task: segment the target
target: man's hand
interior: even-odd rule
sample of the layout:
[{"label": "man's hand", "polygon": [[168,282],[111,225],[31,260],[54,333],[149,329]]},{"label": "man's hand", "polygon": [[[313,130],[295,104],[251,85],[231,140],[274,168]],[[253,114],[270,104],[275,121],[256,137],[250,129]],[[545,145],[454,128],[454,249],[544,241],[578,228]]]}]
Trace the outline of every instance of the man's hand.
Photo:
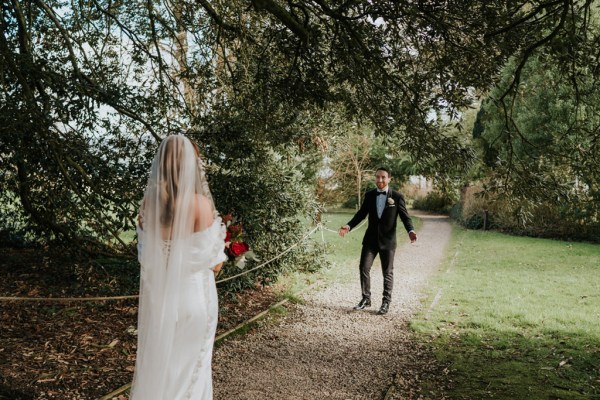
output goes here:
[{"label": "man's hand", "polygon": [[343,226],[339,228],[338,232],[341,237],[344,237],[350,230],[348,226]]},{"label": "man's hand", "polygon": [[410,231],[412,232],[409,232],[409,236],[411,243],[413,243],[417,241],[417,236],[415,232],[414,231]]}]

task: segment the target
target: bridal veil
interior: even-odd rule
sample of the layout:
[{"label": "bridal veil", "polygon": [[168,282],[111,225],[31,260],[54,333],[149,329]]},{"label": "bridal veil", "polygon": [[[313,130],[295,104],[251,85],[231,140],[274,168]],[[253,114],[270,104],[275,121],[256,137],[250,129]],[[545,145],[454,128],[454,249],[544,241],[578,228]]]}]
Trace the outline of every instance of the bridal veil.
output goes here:
[{"label": "bridal veil", "polygon": [[[141,209],[142,227],[138,227],[138,255],[141,266],[140,293],[138,321],[138,345],[132,397],[138,399],[155,399],[165,395],[165,387],[169,386],[173,371],[180,364],[177,359],[181,353],[180,332],[185,323],[182,304],[189,301],[184,296],[197,267],[198,246],[213,246],[209,261],[203,256],[201,261],[208,264],[202,279],[206,282],[207,291],[213,290],[216,302],[216,291],[212,274],[208,267],[213,266],[223,258],[222,239],[197,234],[211,226],[216,233],[221,228],[197,151],[189,139],[180,135],[172,135],[163,140],[153,161]],[[210,213],[198,213],[198,202],[210,208]],[[201,304],[209,295],[193,299]],[[210,333],[199,332],[211,341]],[[210,311],[210,318],[217,319]],[[194,371],[185,371],[191,375]]]}]

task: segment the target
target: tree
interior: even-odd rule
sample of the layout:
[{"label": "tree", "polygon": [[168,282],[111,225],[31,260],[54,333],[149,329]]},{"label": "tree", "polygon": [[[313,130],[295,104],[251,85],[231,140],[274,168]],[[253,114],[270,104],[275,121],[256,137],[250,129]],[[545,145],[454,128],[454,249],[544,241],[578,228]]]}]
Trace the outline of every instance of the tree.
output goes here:
[{"label": "tree", "polygon": [[369,177],[373,172],[371,165],[370,154],[373,140],[373,136],[362,133],[358,130],[338,138],[332,146],[333,153],[328,156],[329,160],[327,167],[332,171],[332,175],[327,178],[328,186],[332,187],[338,194],[339,196],[347,198],[351,196],[357,198],[357,206],[360,207],[363,194],[363,181]]},{"label": "tree", "polygon": [[415,170],[415,165],[406,154],[394,147],[393,143],[388,143],[383,136],[375,136],[373,129],[365,126],[360,127],[352,124],[346,124],[340,123],[337,128],[342,127],[341,132],[331,140],[328,147],[326,168],[331,172],[325,181],[325,185],[333,195],[323,197],[322,201],[339,202],[340,200],[355,199],[359,208],[366,188],[374,187],[373,178],[377,169],[381,167],[389,168],[393,179],[391,185],[398,189]]},{"label": "tree", "polygon": [[598,222],[600,198],[600,146],[600,91],[595,76],[579,74],[574,87],[570,74],[559,67],[550,64],[546,54],[540,54],[525,64],[515,98],[508,113],[504,113],[503,104],[498,99],[507,86],[508,76],[482,106],[479,121],[482,129],[477,135],[482,145],[487,171],[486,178],[490,189],[500,189],[504,195],[531,205],[522,211],[530,211],[540,206],[559,206],[560,212],[557,217],[573,221]]},{"label": "tree", "polygon": [[[270,0],[161,1],[153,2],[100,0],[69,2],[62,0],[4,1],[0,22],[0,80],[3,90],[0,96],[0,151],[4,173],[0,180],[4,202],[15,202],[7,211],[19,218],[40,239],[59,239],[76,247],[103,248],[111,240],[118,241],[122,230],[131,228],[150,158],[159,140],[169,132],[188,132],[203,145],[205,155],[215,174],[255,172],[251,179],[260,193],[260,162],[275,163],[301,143],[315,143],[311,128],[319,125],[322,110],[337,106],[348,121],[369,122],[379,136],[388,136],[414,159],[427,162],[440,172],[457,163],[471,163],[471,154],[455,136],[445,135],[443,126],[430,117],[432,112],[444,112],[452,119],[473,101],[476,92],[491,87],[509,56],[516,55],[513,78],[502,101],[514,95],[525,61],[541,48],[574,78],[586,68],[595,72],[599,61],[594,57],[599,35],[589,30],[592,1],[565,0],[485,2],[476,1],[372,2],[313,0],[299,3]],[[294,181],[305,185],[310,179],[308,175]],[[293,157],[313,157],[298,151]],[[298,212],[309,213],[308,202]],[[281,178],[292,171],[281,171]]]}]

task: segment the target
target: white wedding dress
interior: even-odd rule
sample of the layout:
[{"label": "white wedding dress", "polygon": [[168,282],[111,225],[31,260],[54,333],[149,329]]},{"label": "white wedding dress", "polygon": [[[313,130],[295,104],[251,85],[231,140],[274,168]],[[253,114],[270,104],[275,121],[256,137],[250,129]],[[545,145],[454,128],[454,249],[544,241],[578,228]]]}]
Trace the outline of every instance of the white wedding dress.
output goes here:
[{"label": "white wedding dress", "polygon": [[[224,250],[225,229],[218,216],[210,227],[202,231],[193,233],[189,238],[164,241],[161,251],[162,261],[154,259],[144,260],[140,255],[141,272],[139,345],[131,400],[168,400],[191,399],[197,400],[212,399],[212,373],[211,366],[213,345],[218,316],[218,302],[214,274],[211,268],[227,259]],[[168,254],[176,248],[186,249],[186,254],[176,260],[179,268],[164,269],[164,260],[170,259]],[[138,254],[144,254],[140,247],[144,246],[144,232],[138,229]],[[174,324],[172,331],[164,324]],[[150,268],[162,269],[158,274]],[[155,312],[158,306],[162,311]],[[170,260],[169,268],[174,260]]]},{"label": "white wedding dress", "polygon": [[224,249],[225,229],[215,209],[198,150],[189,139],[182,135],[170,135],[162,141],[153,160],[139,216],[143,229],[138,227],[138,257],[141,265],[138,319],[138,335],[136,364],[130,400],[211,400],[212,396],[211,360],[218,313],[217,297],[214,274],[211,268],[226,260]]}]

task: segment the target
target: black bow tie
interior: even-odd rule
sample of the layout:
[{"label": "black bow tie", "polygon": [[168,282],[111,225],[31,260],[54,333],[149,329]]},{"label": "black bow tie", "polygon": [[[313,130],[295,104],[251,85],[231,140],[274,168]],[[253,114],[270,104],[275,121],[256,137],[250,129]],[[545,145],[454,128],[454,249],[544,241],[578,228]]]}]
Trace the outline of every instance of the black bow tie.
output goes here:
[{"label": "black bow tie", "polygon": [[385,191],[379,191],[378,190],[377,195],[385,195],[388,193]]}]

